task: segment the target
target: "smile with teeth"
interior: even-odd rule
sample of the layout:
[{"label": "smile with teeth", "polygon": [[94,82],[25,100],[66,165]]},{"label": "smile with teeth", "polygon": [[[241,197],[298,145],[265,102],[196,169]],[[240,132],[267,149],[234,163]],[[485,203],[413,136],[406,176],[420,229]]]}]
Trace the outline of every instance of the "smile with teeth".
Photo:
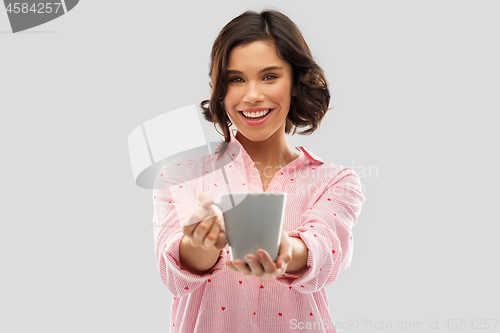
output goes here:
[{"label": "smile with teeth", "polygon": [[268,109],[268,110],[256,112],[250,112],[242,111],[243,115],[247,118],[259,118],[264,116],[268,114],[272,109]]}]

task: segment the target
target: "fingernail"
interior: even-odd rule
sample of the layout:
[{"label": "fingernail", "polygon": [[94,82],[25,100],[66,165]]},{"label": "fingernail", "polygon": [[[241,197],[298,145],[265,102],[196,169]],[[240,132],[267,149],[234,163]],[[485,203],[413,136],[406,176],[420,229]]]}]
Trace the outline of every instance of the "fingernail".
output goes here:
[{"label": "fingernail", "polygon": [[264,254],[262,253],[260,253],[258,254],[261,259],[263,259],[264,258]]},{"label": "fingernail", "polygon": [[246,258],[248,262],[248,263],[252,263],[255,261],[253,259],[247,258]]}]

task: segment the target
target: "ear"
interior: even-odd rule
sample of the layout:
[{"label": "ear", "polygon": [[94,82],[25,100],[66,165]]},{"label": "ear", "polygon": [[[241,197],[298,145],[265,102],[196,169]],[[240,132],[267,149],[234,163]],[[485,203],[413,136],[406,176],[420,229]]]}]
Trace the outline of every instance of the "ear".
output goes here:
[{"label": "ear", "polygon": [[297,94],[295,86],[292,90],[292,94],[290,95],[295,96],[297,95]]}]

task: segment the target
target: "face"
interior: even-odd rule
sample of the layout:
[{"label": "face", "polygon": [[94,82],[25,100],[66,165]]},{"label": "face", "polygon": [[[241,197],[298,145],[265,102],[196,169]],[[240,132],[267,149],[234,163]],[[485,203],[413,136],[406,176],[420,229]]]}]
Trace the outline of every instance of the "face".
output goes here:
[{"label": "face", "polygon": [[[291,66],[279,58],[274,47],[270,42],[257,41],[246,45],[236,47],[230,52],[227,65],[228,73],[228,87],[224,102],[225,107],[230,119],[239,132],[252,141],[262,141],[268,139],[272,134],[284,135],[287,115],[289,111],[292,92],[292,73]],[[261,120],[252,120],[252,116],[262,114],[262,111],[267,112],[271,111]],[[245,114],[251,119],[245,119]]]}]

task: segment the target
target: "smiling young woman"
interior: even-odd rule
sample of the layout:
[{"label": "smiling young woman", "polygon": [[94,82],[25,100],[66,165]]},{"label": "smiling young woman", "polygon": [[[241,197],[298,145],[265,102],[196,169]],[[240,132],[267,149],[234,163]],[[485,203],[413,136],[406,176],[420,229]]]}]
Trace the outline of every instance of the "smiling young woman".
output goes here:
[{"label": "smiling young woman", "polygon": [[[313,59],[311,53],[298,28],[286,15],[273,10],[246,12],[229,22],[221,31],[213,44],[209,75],[212,89],[210,99],[201,103],[205,119],[221,129],[224,140],[215,152],[227,168],[225,175],[213,171],[214,154],[195,160],[179,159],[164,167],[165,189],[154,190],[155,213],[154,224],[163,226],[155,229],[155,248],[158,266],[163,282],[173,294],[171,317],[171,332],[294,332],[292,322],[314,323],[315,332],[336,332],[329,310],[325,287],[335,281],[339,273],[350,265],[352,254],[352,228],[356,221],[364,201],[359,178],[352,169],[323,161],[302,146],[295,147],[300,154],[287,145],[286,134],[296,134],[297,128],[306,127],[300,134],[311,134],[318,128],[328,109],[330,94],[323,72]],[[263,248],[246,255],[247,264],[238,259],[232,261],[223,226],[224,222],[214,210],[213,199],[227,192],[222,185],[228,182],[232,192],[285,192],[287,197],[278,256],[275,262]],[[180,231],[176,226],[183,221],[188,221]],[[326,321],[329,326],[315,327]],[[229,129],[234,125],[236,134]]]}]

